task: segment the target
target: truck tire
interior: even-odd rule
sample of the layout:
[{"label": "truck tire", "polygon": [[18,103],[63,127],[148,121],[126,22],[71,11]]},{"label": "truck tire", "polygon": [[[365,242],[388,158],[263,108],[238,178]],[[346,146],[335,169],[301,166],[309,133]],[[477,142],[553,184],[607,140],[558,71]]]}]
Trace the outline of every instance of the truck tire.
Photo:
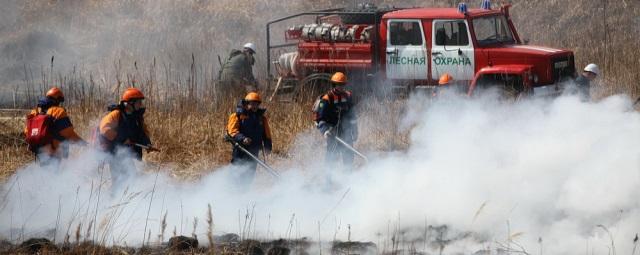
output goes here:
[{"label": "truck tire", "polygon": [[472,93],[475,96],[480,95],[480,96],[488,94],[496,93],[499,100],[510,101],[516,101],[527,95],[530,90],[525,87],[521,75],[511,75],[493,74],[491,75],[485,75],[478,79],[475,89]]},{"label": "truck tire", "polygon": [[303,80],[301,80],[295,91],[294,100],[300,102],[311,102],[323,93],[327,91],[331,88],[331,84],[330,80],[332,74],[326,73],[316,73],[305,77]]}]

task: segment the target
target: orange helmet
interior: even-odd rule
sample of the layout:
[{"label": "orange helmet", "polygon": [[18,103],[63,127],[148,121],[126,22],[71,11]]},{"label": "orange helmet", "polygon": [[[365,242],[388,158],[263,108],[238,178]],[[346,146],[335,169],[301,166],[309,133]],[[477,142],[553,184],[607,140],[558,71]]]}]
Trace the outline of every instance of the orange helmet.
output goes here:
[{"label": "orange helmet", "polygon": [[255,92],[250,92],[245,96],[244,100],[248,102],[261,102],[261,98],[259,94]]},{"label": "orange helmet", "polygon": [[337,72],[331,77],[331,81],[332,83],[341,85],[346,83],[347,82],[347,78],[345,74],[341,72]]},{"label": "orange helmet", "polygon": [[122,103],[123,102],[126,102],[138,99],[143,99],[145,98],[143,94],[139,89],[135,88],[127,88],[123,94],[121,98]]},{"label": "orange helmet", "polygon": [[58,100],[62,102],[63,100],[64,102],[64,96],[62,92],[59,88],[55,87],[53,87],[46,93],[46,97]]},{"label": "orange helmet", "polygon": [[438,84],[441,85],[447,85],[451,82],[453,81],[453,77],[447,73],[444,73],[440,78]]}]

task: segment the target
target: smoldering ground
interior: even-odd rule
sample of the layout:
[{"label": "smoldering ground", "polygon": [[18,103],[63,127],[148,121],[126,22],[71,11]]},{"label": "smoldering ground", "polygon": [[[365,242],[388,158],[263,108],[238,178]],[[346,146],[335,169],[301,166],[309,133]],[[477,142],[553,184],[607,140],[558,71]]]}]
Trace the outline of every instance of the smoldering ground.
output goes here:
[{"label": "smoldering ground", "polygon": [[[403,249],[471,253],[483,250],[510,249],[532,253],[565,254],[588,251],[601,255],[612,249],[625,253],[634,250],[633,236],[640,231],[640,201],[637,197],[640,187],[640,114],[632,109],[628,97],[614,96],[595,103],[582,103],[577,97],[565,96],[552,100],[534,99],[513,103],[503,103],[493,97],[471,99],[443,98],[429,105],[425,97],[415,96],[407,100],[399,123],[393,123],[402,132],[409,132],[410,146],[406,150],[385,152],[362,149],[370,158],[368,163],[351,172],[323,168],[321,137],[313,132],[298,135],[299,146],[289,153],[299,164],[281,170],[282,179],[275,180],[259,170],[258,180],[247,192],[239,191],[233,180],[238,171],[230,166],[215,170],[194,183],[179,182],[167,175],[165,169],[147,166],[147,171],[130,169],[131,175],[121,190],[111,191],[109,173],[100,167],[103,155],[87,149],[62,162],[60,169],[30,164],[2,184],[0,232],[4,238],[16,241],[35,236],[54,237],[60,243],[68,233],[72,242],[79,228],[79,239],[93,240],[108,245],[121,244],[138,245],[151,234],[151,243],[175,234],[195,235],[206,241],[208,203],[212,206],[213,234],[237,233],[244,239],[308,238],[314,240],[330,241],[336,239],[376,242],[379,250]],[[360,126],[360,135],[367,135],[369,127]],[[377,112],[360,112],[362,120]],[[166,213],[166,228],[161,226]]]}]

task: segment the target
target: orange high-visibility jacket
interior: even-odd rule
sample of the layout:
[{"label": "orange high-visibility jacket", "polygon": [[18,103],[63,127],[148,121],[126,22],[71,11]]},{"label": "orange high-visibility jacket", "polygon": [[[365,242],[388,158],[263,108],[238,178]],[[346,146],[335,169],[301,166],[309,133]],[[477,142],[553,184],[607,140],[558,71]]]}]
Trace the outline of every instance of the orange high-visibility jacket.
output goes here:
[{"label": "orange high-visibility jacket", "polygon": [[237,142],[241,143],[241,145],[244,138],[249,138],[253,141],[250,145],[246,145],[247,149],[252,150],[259,149],[264,145],[267,150],[272,150],[271,132],[268,119],[264,114],[264,109],[260,109],[257,113],[250,113],[240,110],[237,112],[230,115],[227,126],[227,133]]},{"label": "orange high-visibility jacket", "polygon": [[99,133],[101,145],[106,149],[110,149],[116,144],[121,144],[128,140],[132,142],[137,142],[142,144],[147,145],[145,141],[135,141],[135,137],[139,136],[148,138],[148,129],[144,121],[142,124],[142,130],[143,134],[126,134],[127,130],[124,127],[121,122],[122,116],[122,111],[118,109],[115,109],[102,118],[98,129]]}]

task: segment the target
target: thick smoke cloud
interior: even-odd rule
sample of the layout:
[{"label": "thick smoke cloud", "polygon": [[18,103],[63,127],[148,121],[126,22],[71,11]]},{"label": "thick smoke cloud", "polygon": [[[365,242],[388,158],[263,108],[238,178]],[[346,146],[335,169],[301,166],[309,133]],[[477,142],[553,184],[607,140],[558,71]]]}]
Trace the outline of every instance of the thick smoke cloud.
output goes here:
[{"label": "thick smoke cloud", "polygon": [[[207,203],[213,205],[214,234],[237,233],[246,238],[287,238],[306,237],[330,241],[335,238],[378,242],[379,249],[390,248],[391,238],[405,242],[404,247],[417,243],[418,250],[436,251],[444,247],[445,251],[471,253],[486,249],[507,248],[552,254],[571,254],[587,250],[602,254],[614,243],[617,252],[632,252],[634,235],[640,230],[640,200],[636,199],[640,188],[640,149],[636,144],[640,137],[640,114],[632,110],[628,98],[614,96],[597,103],[581,103],[577,97],[563,97],[553,100],[527,100],[513,104],[503,103],[493,98],[472,99],[445,98],[427,106],[427,98],[415,96],[407,101],[404,121],[398,124],[400,130],[410,131],[410,147],[405,151],[382,152],[366,151],[371,157],[370,162],[351,173],[323,168],[321,158],[316,151],[299,148],[291,152],[294,158],[308,162],[283,169],[283,180],[275,181],[262,171],[255,185],[247,192],[240,192],[232,181],[239,170],[228,167],[216,170],[195,183],[181,183],[148,166],[146,172],[136,171],[128,181],[129,192],[110,190],[109,173],[100,171],[101,156],[94,152],[82,152],[63,162],[60,170],[33,164],[21,170],[2,186],[3,201],[0,213],[0,234],[13,240],[26,237],[57,234],[56,240],[62,240],[68,227],[72,236],[80,221],[84,230],[94,220],[94,232],[91,237],[108,244],[139,244],[143,238],[149,203],[153,195],[147,228],[152,234],[152,242],[157,241],[162,217],[167,212],[165,239],[175,230],[179,234],[190,235],[197,217],[196,235],[205,240]],[[300,134],[301,141],[321,139],[314,134]],[[327,186],[327,177],[333,181]]]}]

